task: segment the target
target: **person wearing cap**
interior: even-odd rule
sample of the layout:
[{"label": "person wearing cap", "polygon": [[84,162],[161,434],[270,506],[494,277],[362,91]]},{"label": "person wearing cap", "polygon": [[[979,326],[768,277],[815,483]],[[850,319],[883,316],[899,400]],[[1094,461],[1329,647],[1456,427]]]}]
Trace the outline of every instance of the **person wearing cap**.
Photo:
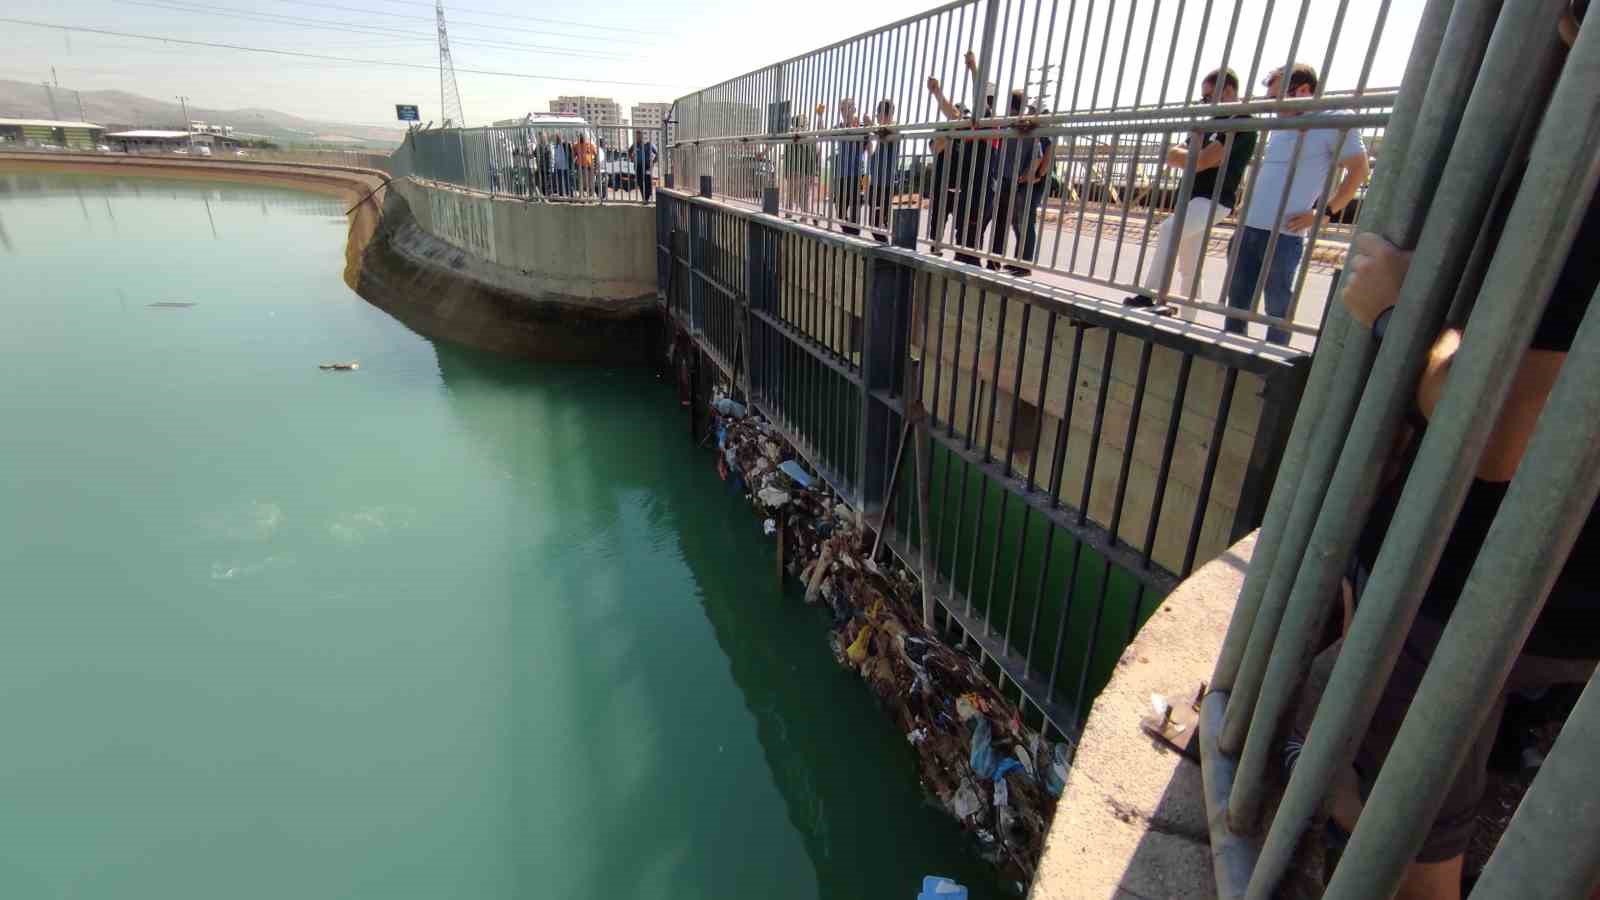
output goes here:
[{"label": "person wearing cap", "polygon": [[[954,145],[950,151],[953,155],[952,163],[957,191],[955,207],[957,224],[955,243],[959,246],[975,249],[981,248],[981,240],[993,217],[997,161],[991,140],[966,137],[949,139]],[[927,80],[928,90],[945,116],[954,122],[965,118],[961,110],[945,97],[938,78],[930,75]],[[983,116],[993,116],[995,88],[991,82],[985,85]],[[975,254],[958,252],[953,255],[956,261],[976,265],[981,261]],[[975,54],[969,50],[965,56],[966,67],[975,79],[978,73]],[[966,129],[976,129],[976,122],[971,122]]]},{"label": "person wearing cap", "polygon": [[[1320,216],[1337,217],[1353,199],[1370,172],[1370,164],[1359,134],[1354,128],[1323,128],[1304,131],[1282,130],[1271,132],[1251,190],[1242,225],[1234,237],[1237,247],[1235,267],[1228,288],[1227,304],[1237,310],[1252,310],[1257,282],[1265,267],[1265,313],[1280,320],[1288,318],[1296,269],[1300,263],[1306,235]],[[1314,67],[1298,62],[1286,70],[1276,69],[1263,80],[1269,96],[1281,99],[1311,98],[1316,95],[1319,79]],[[1344,171],[1332,196],[1322,197],[1323,186],[1334,166]],[[1285,346],[1289,341],[1289,330],[1268,325],[1267,341]],[[1230,317],[1224,323],[1228,332],[1245,333],[1246,320]],[[1285,119],[1302,115],[1304,111],[1291,108],[1278,112]]]},{"label": "person wearing cap", "polygon": [[[1238,189],[1256,147],[1257,135],[1255,131],[1221,132],[1204,133],[1194,160],[1195,172],[1189,203],[1185,206],[1181,235],[1177,233],[1178,215],[1171,215],[1158,227],[1156,248],[1142,282],[1143,291],[1125,298],[1123,304],[1132,307],[1156,307],[1168,266],[1173,264],[1173,277],[1168,286],[1168,294],[1186,294],[1200,268],[1203,238],[1208,227],[1231,214],[1236,203]],[[1231,68],[1209,72],[1201,82],[1200,99],[1203,104],[1237,102],[1240,78]],[[1181,171],[1186,168],[1194,141],[1193,135],[1182,146],[1169,149],[1164,160],[1167,166]],[[1214,121],[1250,117],[1242,115],[1215,117]],[[1170,262],[1176,252],[1176,264]]]}]

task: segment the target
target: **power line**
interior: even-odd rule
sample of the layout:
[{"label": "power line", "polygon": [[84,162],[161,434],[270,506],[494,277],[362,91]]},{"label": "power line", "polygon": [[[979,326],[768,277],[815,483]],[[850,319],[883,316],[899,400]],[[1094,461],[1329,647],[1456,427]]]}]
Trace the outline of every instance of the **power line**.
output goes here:
[{"label": "power line", "polygon": [[[619,38],[603,35],[581,35],[554,33],[542,28],[527,28],[498,23],[478,23],[464,20],[456,21],[459,17],[452,14],[452,20],[457,28],[466,27],[529,33],[549,37],[561,37],[581,40],[606,41],[644,46],[651,46],[650,42]],[[433,22],[433,16],[416,16],[348,6],[316,0],[277,0],[279,2],[400,19]],[[633,29],[621,29],[632,33]]]},{"label": "power line", "polygon": [[[0,23],[29,26],[63,31],[139,39],[164,43],[232,50],[273,55],[422,70],[437,72],[437,67],[433,65],[384,60],[355,58],[272,48],[262,48],[230,43],[202,41],[168,36],[142,34],[82,26],[75,26],[6,17],[0,17]],[[496,70],[458,69],[458,73],[462,73],[533,80],[559,81],[653,88],[684,88],[686,85],[574,77],[570,76],[521,73]]]},{"label": "power line", "polygon": [[[477,8],[462,8],[469,13],[476,13],[498,17],[605,30],[629,32],[656,37],[662,37],[660,32],[616,26],[605,26],[567,20],[551,19]],[[433,6],[425,0],[375,0],[375,2],[386,2],[392,4]]]},{"label": "power line", "polygon": [[[385,27],[256,12],[211,4],[201,5],[163,0],[112,0],[117,3],[232,18],[379,36],[412,38],[419,42],[432,42],[433,36],[418,32],[409,32]],[[594,59],[628,59],[626,55],[592,50],[552,47],[503,41],[457,38],[454,43],[509,49],[535,50],[547,53]]]}]

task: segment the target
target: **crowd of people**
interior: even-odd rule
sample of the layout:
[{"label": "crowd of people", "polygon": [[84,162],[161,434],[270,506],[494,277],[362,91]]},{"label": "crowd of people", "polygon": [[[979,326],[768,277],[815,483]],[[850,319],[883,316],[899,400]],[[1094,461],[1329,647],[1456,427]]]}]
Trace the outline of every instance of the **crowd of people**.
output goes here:
[{"label": "crowd of people", "polygon": [[[926,87],[942,117],[965,125],[932,140],[926,168],[902,166],[893,100],[884,99],[863,117],[853,96],[842,98],[831,121],[825,103],[789,122],[797,134],[825,124],[832,130],[860,129],[862,133],[820,142],[795,141],[781,148],[782,206],[793,216],[830,215],[844,234],[859,235],[864,227],[879,241],[888,240],[893,207],[910,202],[927,209],[926,238],[936,245],[951,244],[957,261],[1028,277],[1040,251],[1039,226],[1047,200],[1064,192],[1056,170],[1056,138],[1032,135],[1034,118],[1048,112],[1018,89],[1009,94],[1004,112],[1015,135],[1001,138],[960,136],[961,131],[995,130],[982,122],[999,115],[995,85],[985,84],[980,115],[948,98],[938,78],[929,76]],[[1366,148],[1356,128],[1325,127],[1304,130],[1269,129],[1251,192],[1234,229],[1231,273],[1224,281],[1222,304],[1249,314],[1262,296],[1269,343],[1287,344],[1291,333],[1276,322],[1291,317],[1294,288],[1307,237],[1318,217],[1340,218],[1371,172]],[[1194,134],[1165,154],[1164,165],[1181,173],[1192,164],[1194,175],[1188,202],[1160,225],[1137,292],[1123,302],[1171,315],[1167,299],[1195,297],[1205,234],[1238,208],[1242,182],[1258,147],[1258,132],[1245,123],[1249,114],[1216,116],[1217,130]],[[1315,97],[1320,79],[1314,68],[1304,63],[1272,71],[1263,82],[1267,97],[1287,99]],[[1241,80],[1230,68],[1207,73],[1198,87],[1201,104],[1238,102]],[[1224,325],[1229,332],[1244,332],[1248,318],[1229,316]],[[970,51],[964,61],[976,84],[979,65]],[[1292,106],[1276,113],[1286,119],[1306,114]],[[1331,172],[1340,172],[1333,190],[1323,194]]]},{"label": "crowd of people", "polygon": [[[610,193],[638,193],[641,202],[651,201],[659,151],[643,130],[635,130],[632,143],[624,147],[611,147],[603,136],[590,140],[587,130],[571,129],[531,130],[515,137],[505,137],[499,155],[507,164],[490,167],[491,188],[521,195],[554,198],[607,200]],[[608,162],[622,162],[621,166],[607,167]]]}]

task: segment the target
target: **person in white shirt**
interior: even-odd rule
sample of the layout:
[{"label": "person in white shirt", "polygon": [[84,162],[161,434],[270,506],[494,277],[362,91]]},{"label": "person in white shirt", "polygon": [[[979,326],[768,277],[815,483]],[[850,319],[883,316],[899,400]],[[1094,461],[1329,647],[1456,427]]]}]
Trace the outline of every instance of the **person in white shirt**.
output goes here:
[{"label": "person in white shirt", "polygon": [[[1296,269],[1301,259],[1305,235],[1320,215],[1336,216],[1345,208],[1370,173],[1370,164],[1359,134],[1354,129],[1326,128],[1303,131],[1283,130],[1270,133],[1241,227],[1233,240],[1238,242],[1236,264],[1226,299],[1230,308],[1251,310],[1262,267],[1268,268],[1265,283],[1265,313],[1276,318],[1288,317]],[[1285,73],[1281,68],[1270,73],[1264,83],[1269,95],[1284,99],[1314,97],[1318,82],[1317,72],[1311,66],[1298,62]],[[1336,190],[1325,201],[1320,194],[1334,165],[1344,170]],[[1287,345],[1291,333],[1285,329],[1268,326],[1267,341]],[[1229,317],[1225,323],[1226,331],[1245,333],[1245,320]],[[1303,111],[1281,111],[1284,118],[1302,115]],[[1266,259],[1269,244],[1273,244],[1271,262]]]}]

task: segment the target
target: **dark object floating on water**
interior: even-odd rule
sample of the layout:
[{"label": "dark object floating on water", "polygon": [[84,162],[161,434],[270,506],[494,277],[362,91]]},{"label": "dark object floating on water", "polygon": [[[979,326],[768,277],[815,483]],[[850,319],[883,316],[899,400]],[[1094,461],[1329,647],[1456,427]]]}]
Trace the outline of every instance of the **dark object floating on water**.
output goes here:
[{"label": "dark object floating on water", "polygon": [[163,301],[147,304],[151,308],[184,309],[191,308],[197,305],[196,302],[184,301]]},{"label": "dark object floating on water", "polygon": [[359,369],[359,364],[355,360],[350,362],[335,362],[319,364],[319,368],[325,370],[351,371]]}]

